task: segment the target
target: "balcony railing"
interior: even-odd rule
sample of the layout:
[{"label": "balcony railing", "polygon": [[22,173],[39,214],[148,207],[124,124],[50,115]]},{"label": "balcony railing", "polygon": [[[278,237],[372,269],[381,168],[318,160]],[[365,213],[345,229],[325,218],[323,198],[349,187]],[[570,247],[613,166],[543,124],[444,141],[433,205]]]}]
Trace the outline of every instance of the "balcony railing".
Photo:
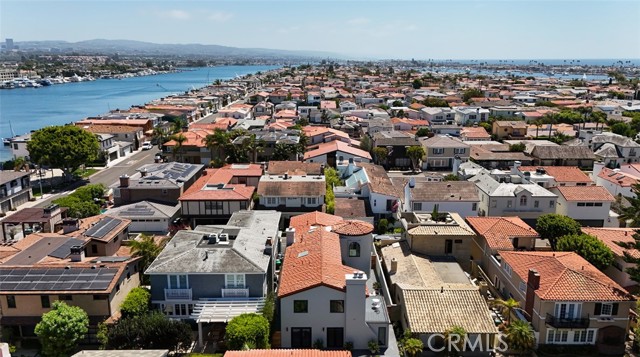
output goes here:
[{"label": "balcony railing", "polygon": [[222,297],[225,298],[244,298],[249,297],[249,289],[247,288],[222,288]]},{"label": "balcony railing", "polygon": [[556,317],[547,313],[545,321],[546,324],[555,328],[589,328],[589,317],[583,318],[566,318]]},{"label": "balcony railing", "polygon": [[165,289],[165,300],[192,300],[192,289],[188,288],[190,289]]}]

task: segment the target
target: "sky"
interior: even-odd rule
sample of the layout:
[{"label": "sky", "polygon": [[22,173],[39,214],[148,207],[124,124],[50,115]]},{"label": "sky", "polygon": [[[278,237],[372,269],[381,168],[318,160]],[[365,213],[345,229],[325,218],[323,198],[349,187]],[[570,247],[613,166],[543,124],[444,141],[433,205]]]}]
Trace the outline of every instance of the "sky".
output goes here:
[{"label": "sky", "polygon": [[425,0],[403,1],[350,0],[334,1],[291,0],[287,1],[250,1],[240,0],[218,1],[184,1],[140,0],[136,1],[72,0],[62,1],[0,0],[0,38],[12,38],[16,41],[47,40],[63,40],[72,42],[94,39],[122,39],[161,43],[184,44],[190,43],[213,44],[237,47],[325,51],[355,58],[361,57],[419,59],[636,59],[640,58],[640,0],[513,0],[435,1]]}]

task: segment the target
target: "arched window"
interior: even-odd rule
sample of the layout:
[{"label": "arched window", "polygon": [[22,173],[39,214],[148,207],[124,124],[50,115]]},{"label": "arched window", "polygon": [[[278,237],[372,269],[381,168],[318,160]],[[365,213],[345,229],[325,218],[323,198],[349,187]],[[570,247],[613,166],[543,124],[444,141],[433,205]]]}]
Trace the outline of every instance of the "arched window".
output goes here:
[{"label": "arched window", "polygon": [[526,206],[527,204],[527,197],[528,196],[524,195],[522,197],[521,195],[520,201],[520,205],[522,206]]},{"label": "arched window", "polygon": [[359,257],[360,255],[360,244],[356,242],[351,242],[349,245],[349,257]]}]

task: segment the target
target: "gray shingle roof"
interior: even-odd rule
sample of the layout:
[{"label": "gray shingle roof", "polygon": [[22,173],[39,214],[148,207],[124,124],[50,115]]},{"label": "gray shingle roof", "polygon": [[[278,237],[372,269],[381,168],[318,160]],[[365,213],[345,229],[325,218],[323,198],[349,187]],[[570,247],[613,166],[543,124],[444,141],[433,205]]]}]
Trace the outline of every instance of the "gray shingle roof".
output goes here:
[{"label": "gray shingle roof", "polygon": [[593,152],[587,147],[583,146],[537,146],[532,150],[531,155],[539,159],[574,159],[595,160],[595,156]]}]

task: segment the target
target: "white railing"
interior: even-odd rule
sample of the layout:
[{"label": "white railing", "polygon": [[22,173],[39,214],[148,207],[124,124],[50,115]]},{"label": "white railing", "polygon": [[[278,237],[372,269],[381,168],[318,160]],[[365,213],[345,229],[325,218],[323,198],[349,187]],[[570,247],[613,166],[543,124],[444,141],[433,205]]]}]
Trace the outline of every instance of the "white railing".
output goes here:
[{"label": "white railing", "polygon": [[165,300],[192,300],[192,289],[165,289]]},{"label": "white railing", "polygon": [[249,297],[249,289],[247,288],[222,288],[222,297],[225,298],[234,298],[245,297],[243,298]]}]

